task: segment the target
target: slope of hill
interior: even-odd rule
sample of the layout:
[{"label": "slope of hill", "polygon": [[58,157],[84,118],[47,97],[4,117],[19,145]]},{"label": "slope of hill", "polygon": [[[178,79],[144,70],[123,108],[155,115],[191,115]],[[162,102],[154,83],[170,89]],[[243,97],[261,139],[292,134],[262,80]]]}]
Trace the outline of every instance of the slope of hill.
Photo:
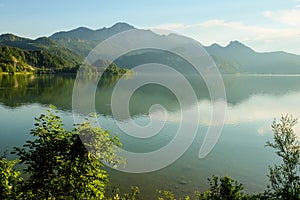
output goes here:
[{"label": "slope of hill", "polygon": [[[46,68],[61,68],[63,67],[68,68],[72,68],[77,66],[84,60],[81,56],[73,52],[69,49],[62,46],[58,44],[54,41],[46,37],[41,37],[34,40],[19,37],[12,34],[4,34],[0,36],[0,45],[5,46],[14,47],[27,52],[27,55],[31,53],[36,56],[44,56],[46,60],[60,60],[60,62],[55,62],[51,64],[49,63],[30,63],[35,67],[39,67],[43,66]],[[57,67],[53,65],[58,64]]]},{"label": "slope of hill", "polygon": [[[77,71],[78,68],[83,61],[83,57],[74,52],[69,49],[58,44],[54,41],[46,37],[41,37],[33,40],[26,38],[19,37],[15,35],[11,34],[4,34],[0,36],[0,72],[6,72],[10,73],[21,72],[29,72],[36,71],[50,73],[48,72],[53,72],[57,73],[62,72],[69,72],[73,73]],[[120,68],[114,65],[110,65],[109,69],[106,70],[105,73],[120,74],[125,74],[128,70]],[[92,68],[98,68],[95,66],[89,66]]]},{"label": "slope of hill", "polygon": [[73,67],[65,67],[70,65],[61,57],[52,53],[43,50],[39,50],[29,51],[13,47],[0,45],[0,72],[14,73],[17,72],[31,72],[36,70],[59,71],[57,70],[64,71],[71,71]]},{"label": "slope of hill", "polygon": [[1,46],[0,44],[0,72],[6,72],[10,73],[19,72],[24,72],[22,71],[29,72],[34,70],[34,68],[30,65],[28,64],[26,59],[25,52],[19,49],[11,47],[5,46]]}]

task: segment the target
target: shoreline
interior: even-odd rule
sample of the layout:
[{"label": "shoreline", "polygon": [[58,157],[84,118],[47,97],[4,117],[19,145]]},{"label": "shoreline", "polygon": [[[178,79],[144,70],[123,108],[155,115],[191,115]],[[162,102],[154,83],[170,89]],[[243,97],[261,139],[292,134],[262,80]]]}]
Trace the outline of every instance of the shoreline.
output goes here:
[{"label": "shoreline", "polygon": [[[284,76],[288,77],[288,76],[292,77],[296,77],[300,76],[300,72],[299,74],[256,74],[238,73],[234,73],[230,74],[224,73],[226,74],[221,74],[221,76],[264,76],[268,77],[277,76]],[[54,72],[49,73],[45,73],[27,72],[16,72],[12,73],[4,72],[0,72],[0,75],[31,75],[35,74],[39,75],[44,74],[58,75],[73,74],[77,74],[77,71],[76,73],[72,72],[68,73],[64,72],[65,73],[52,73]],[[153,75],[156,73],[151,73],[149,74]],[[187,74],[190,75],[196,75],[194,74]],[[158,74],[156,75],[160,75],[162,74]],[[168,75],[173,75],[171,74],[170,74]],[[142,73],[141,75],[143,75]]]},{"label": "shoreline", "polygon": [[235,74],[221,74],[222,76],[226,75],[225,76],[229,75],[230,76],[269,76],[267,77],[276,76],[287,76],[285,77],[289,76],[293,76],[296,77],[300,76],[300,74],[251,74],[241,73],[237,73]]},{"label": "shoreline", "polygon": [[33,72],[16,72],[12,73],[4,72],[0,72],[0,75],[25,75],[36,74]]}]

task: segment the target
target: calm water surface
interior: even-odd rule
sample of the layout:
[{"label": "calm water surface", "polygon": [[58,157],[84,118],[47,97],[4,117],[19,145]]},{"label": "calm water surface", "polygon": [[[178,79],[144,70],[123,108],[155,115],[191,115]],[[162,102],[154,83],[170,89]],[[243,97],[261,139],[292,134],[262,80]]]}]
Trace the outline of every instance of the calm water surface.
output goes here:
[{"label": "calm water surface", "polygon": [[[207,187],[207,179],[214,175],[222,176],[226,175],[230,176],[244,184],[247,192],[262,192],[266,186],[268,167],[278,161],[272,150],[264,147],[265,142],[272,139],[270,126],[274,118],[278,118],[283,114],[289,113],[296,117],[300,117],[300,76],[244,76],[223,75],[227,98],[226,102],[228,106],[223,132],[217,144],[211,153],[204,159],[198,159],[198,152],[209,124],[211,108],[212,108],[207,88],[202,80],[192,77],[188,78],[197,94],[198,102],[192,105],[187,105],[181,109],[200,109],[200,115],[199,128],[196,138],[191,146],[180,159],[167,167],[155,172],[140,174],[133,174],[121,172],[108,168],[112,185],[118,185],[124,192],[133,185],[139,186],[144,197],[152,198],[157,189],[173,190],[177,194],[194,194],[195,190],[204,191]],[[73,123],[72,110],[72,91],[75,78],[68,76],[38,75],[17,76],[0,75],[0,147],[2,152],[14,146],[20,146],[30,139],[29,131],[33,127],[34,119],[46,110],[50,104],[55,104],[64,120],[66,128],[71,128]],[[144,125],[149,124],[149,108],[154,104],[161,104],[167,111],[167,122],[159,134],[147,139],[139,139],[128,136],[118,128],[114,120],[118,120],[125,124],[127,119],[121,115],[112,117],[110,105],[111,94],[116,80],[112,79],[102,80],[95,95],[97,113],[99,114],[99,121],[102,127],[119,136],[125,149],[135,152],[149,152],[165,146],[174,137],[180,121],[180,109],[179,104],[174,94],[167,89],[157,85],[147,85],[140,88],[134,93],[130,101],[130,114],[137,124]],[[162,120],[160,113],[153,114],[155,120]],[[143,76],[138,74],[127,81],[132,81]],[[296,126],[296,131],[300,132],[300,127]]]}]

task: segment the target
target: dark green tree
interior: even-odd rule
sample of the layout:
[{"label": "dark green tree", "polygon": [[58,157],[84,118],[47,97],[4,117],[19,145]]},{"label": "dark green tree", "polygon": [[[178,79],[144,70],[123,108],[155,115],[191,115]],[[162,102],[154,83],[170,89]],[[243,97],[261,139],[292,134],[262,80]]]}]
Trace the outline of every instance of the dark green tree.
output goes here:
[{"label": "dark green tree", "polygon": [[16,160],[11,160],[11,161],[6,159],[5,156],[1,156],[3,157],[0,157],[0,199],[15,199],[19,197],[20,193],[18,186],[21,183],[22,179],[20,176],[20,172],[15,170],[14,167],[18,161]]},{"label": "dark green tree", "polygon": [[[173,192],[164,190],[159,190],[157,191],[158,195],[158,200],[176,200],[175,194]],[[184,197],[186,198],[179,198],[180,200],[183,199],[188,200],[190,199],[189,196]]]},{"label": "dark green tree", "polygon": [[204,192],[203,194],[199,193],[196,194],[198,199],[201,200],[239,200],[250,199],[250,197],[242,193],[243,187],[243,185],[234,180],[227,176],[220,178],[214,175],[212,179],[208,179],[209,181],[210,189]]},{"label": "dark green tree", "polygon": [[266,145],[275,149],[278,156],[282,159],[282,163],[273,167],[269,167],[269,175],[268,175],[271,186],[271,191],[273,191],[274,198],[279,199],[289,200],[293,200],[300,199],[300,185],[299,168],[300,148],[299,143],[293,129],[298,120],[290,116],[286,115],[281,117],[281,118],[278,124],[275,119],[272,125],[272,127],[274,142],[267,141]]},{"label": "dark green tree", "polygon": [[133,186],[129,189],[131,190],[130,193],[121,194],[118,188],[113,190],[112,193],[113,197],[107,197],[108,200],[136,200],[140,199],[140,191],[138,187],[137,186]]},{"label": "dark green tree", "polygon": [[[61,119],[58,115],[54,107],[52,110],[48,110],[46,115],[42,114],[36,121],[35,127],[31,132],[35,139],[32,141],[27,141],[23,148],[16,148],[15,153],[19,156],[20,162],[26,164],[25,172],[27,172],[29,176],[22,187],[23,194],[22,198],[29,199],[104,199],[106,186],[108,185],[108,174],[102,169],[103,161],[113,164],[119,163],[122,160],[117,156],[114,145],[120,145],[118,139],[110,136],[108,132],[97,127],[93,127],[88,121],[78,125],[72,131],[68,131],[63,128],[63,124]],[[81,142],[80,137],[84,138],[85,145]]]}]

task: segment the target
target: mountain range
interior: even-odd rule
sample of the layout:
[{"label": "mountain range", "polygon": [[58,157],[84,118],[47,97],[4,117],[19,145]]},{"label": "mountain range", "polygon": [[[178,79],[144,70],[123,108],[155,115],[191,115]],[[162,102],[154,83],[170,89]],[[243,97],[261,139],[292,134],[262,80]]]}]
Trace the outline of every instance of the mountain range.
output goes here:
[{"label": "mountain range", "polygon": [[[20,37],[12,34],[4,34],[0,36],[0,67],[2,67],[2,72],[4,67],[10,66],[10,68],[27,69],[41,68],[52,69],[77,69],[91,50],[102,41],[113,35],[127,30],[136,29],[136,28],[126,23],[117,23],[111,27],[94,30],[83,27],[68,31],[63,31],[55,33],[49,37],[41,37],[34,40]],[[209,46],[204,46],[205,49],[212,58],[221,72],[225,74],[228,73],[268,74],[300,74],[300,56],[282,51],[259,53],[237,41],[232,41],[227,46],[223,47],[217,44],[213,44]],[[157,61],[161,61],[160,63],[177,65],[184,73],[186,62],[174,59],[168,52],[156,52],[152,50],[137,52],[123,56],[115,62],[119,67],[130,68],[139,64],[145,63],[145,61],[152,61],[155,56]],[[170,34],[164,37],[167,39],[186,40],[188,38],[178,35]],[[150,34],[154,39],[162,36],[148,30],[139,29],[148,37]]]}]

